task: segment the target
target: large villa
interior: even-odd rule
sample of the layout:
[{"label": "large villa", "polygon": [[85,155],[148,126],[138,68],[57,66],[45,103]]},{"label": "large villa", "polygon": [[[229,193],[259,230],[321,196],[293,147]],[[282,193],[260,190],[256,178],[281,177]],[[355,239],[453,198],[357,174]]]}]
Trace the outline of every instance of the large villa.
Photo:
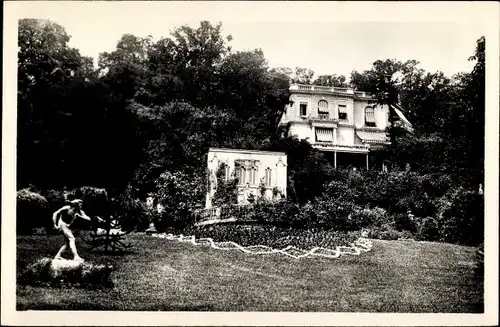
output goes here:
[{"label": "large villa", "polygon": [[[289,127],[289,134],[295,135],[300,139],[306,140],[314,147],[330,154],[335,167],[339,165],[354,165],[368,168],[370,151],[386,145],[390,144],[385,130],[389,125],[389,110],[387,106],[376,105],[371,102],[372,98],[367,92],[357,91],[350,88],[331,87],[295,84],[290,86],[291,96],[291,101],[280,123]],[[406,119],[398,106],[396,106],[394,119],[398,125],[408,130],[412,129],[411,123]]]},{"label": "large villa", "polygon": [[[323,151],[335,166],[351,166],[369,169],[369,155],[371,151],[390,144],[385,130],[389,125],[389,107],[373,104],[368,93],[345,88],[303,85],[291,85],[291,103],[286,109],[281,121],[282,125],[288,126],[288,133],[309,142],[313,147]],[[218,184],[216,174],[219,169],[223,169],[224,180],[237,177],[237,203],[247,205],[250,194],[255,197],[264,196],[270,199],[286,197],[287,179],[287,157],[286,153],[238,149],[209,148],[207,166],[209,173],[208,187],[205,208],[211,208]],[[397,125],[411,131],[412,127],[399,108],[396,105],[394,119]],[[386,169],[383,161],[379,169]]]}]

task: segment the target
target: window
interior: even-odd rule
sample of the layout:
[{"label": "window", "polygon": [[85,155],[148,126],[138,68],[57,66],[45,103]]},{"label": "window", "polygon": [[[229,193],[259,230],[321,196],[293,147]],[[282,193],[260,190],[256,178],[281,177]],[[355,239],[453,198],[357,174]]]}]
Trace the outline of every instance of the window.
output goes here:
[{"label": "window", "polygon": [[271,177],[271,169],[268,167],[265,171],[265,186],[267,187],[271,187],[272,182]]},{"label": "window", "polygon": [[238,180],[238,182],[241,186],[241,184],[245,184],[246,170],[244,167],[240,166],[236,168],[236,177]]},{"label": "window", "polygon": [[365,125],[371,127],[375,127],[376,125],[374,112],[374,108],[372,107],[366,107],[365,110]]},{"label": "window", "polygon": [[333,129],[329,128],[320,128],[316,127],[315,129],[316,137],[316,141],[319,142],[333,142]]},{"label": "window", "polygon": [[325,100],[320,100],[318,103],[318,114],[319,118],[324,119],[330,118],[329,117],[328,102]]},{"label": "window", "polygon": [[305,116],[307,116],[307,105],[309,105],[305,102],[301,102],[300,105],[300,115],[304,117]]},{"label": "window", "polygon": [[318,112],[321,113],[329,113],[328,108],[328,102],[325,100],[320,100],[318,103]]},{"label": "window", "polygon": [[340,120],[347,120],[347,109],[346,105],[342,104],[339,104],[338,107],[338,115]]},{"label": "window", "polygon": [[249,183],[253,185],[257,184],[256,183],[257,175],[257,169],[254,167],[252,167],[249,171]]}]

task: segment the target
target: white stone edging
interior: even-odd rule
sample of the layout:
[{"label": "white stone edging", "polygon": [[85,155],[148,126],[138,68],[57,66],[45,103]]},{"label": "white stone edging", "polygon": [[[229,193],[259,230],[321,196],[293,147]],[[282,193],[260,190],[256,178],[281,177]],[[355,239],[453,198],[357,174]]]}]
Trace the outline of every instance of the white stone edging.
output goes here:
[{"label": "white stone edging", "polygon": [[[163,233],[152,234],[153,237],[170,240],[176,240],[181,242],[190,243],[194,245],[210,245],[212,248],[222,250],[238,250],[248,254],[275,254],[273,253],[283,254],[297,259],[312,256],[319,256],[329,258],[338,258],[342,255],[359,255],[363,252],[371,251],[373,243],[369,239],[362,237],[359,238],[349,246],[338,246],[334,249],[330,249],[321,247],[315,247],[308,251],[297,248],[293,246],[288,246],[282,249],[274,249],[264,245],[242,246],[234,242],[229,241],[223,242],[214,242],[212,238],[199,238],[198,240],[193,236],[176,235]],[[295,254],[292,252],[299,253],[301,254]]]}]

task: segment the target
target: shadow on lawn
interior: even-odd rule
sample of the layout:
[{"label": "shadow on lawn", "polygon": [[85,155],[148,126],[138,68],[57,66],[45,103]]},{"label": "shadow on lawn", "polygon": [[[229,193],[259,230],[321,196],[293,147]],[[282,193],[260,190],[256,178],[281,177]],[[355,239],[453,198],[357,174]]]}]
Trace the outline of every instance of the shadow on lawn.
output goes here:
[{"label": "shadow on lawn", "polygon": [[[119,311],[128,311],[123,309],[112,307],[104,307],[98,304],[67,303],[63,305],[55,304],[19,304],[19,302],[16,306],[16,311],[36,311],[41,310],[45,311],[52,310],[68,310],[72,311],[76,310],[83,311],[87,310],[90,311],[106,311],[110,310]],[[165,304],[154,305],[146,306],[139,311],[200,311],[204,312],[215,311],[214,306],[210,305],[195,305],[173,306]]]}]

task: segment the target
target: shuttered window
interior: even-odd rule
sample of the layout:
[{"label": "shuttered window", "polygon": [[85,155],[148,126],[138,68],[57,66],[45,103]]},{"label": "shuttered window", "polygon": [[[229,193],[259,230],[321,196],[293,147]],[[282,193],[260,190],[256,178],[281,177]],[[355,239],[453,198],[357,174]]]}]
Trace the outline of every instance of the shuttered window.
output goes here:
[{"label": "shuttered window", "polygon": [[329,113],[328,106],[328,102],[325,100],[320,100],[318,103],[318,112],[324,114],[324,113],[328,114]]},{"label": "shuttered window", "polygon": [[372,107],[366,107],[365,110],[365,125],[368,126],[375,127],[375,121],[374,108]]},{"label": "shuttered window", "polygon": [[315,129],[316,135],[316,141],[319,142],[333,142],[333,129],[329,128],[320,128],[316,127]]}]

